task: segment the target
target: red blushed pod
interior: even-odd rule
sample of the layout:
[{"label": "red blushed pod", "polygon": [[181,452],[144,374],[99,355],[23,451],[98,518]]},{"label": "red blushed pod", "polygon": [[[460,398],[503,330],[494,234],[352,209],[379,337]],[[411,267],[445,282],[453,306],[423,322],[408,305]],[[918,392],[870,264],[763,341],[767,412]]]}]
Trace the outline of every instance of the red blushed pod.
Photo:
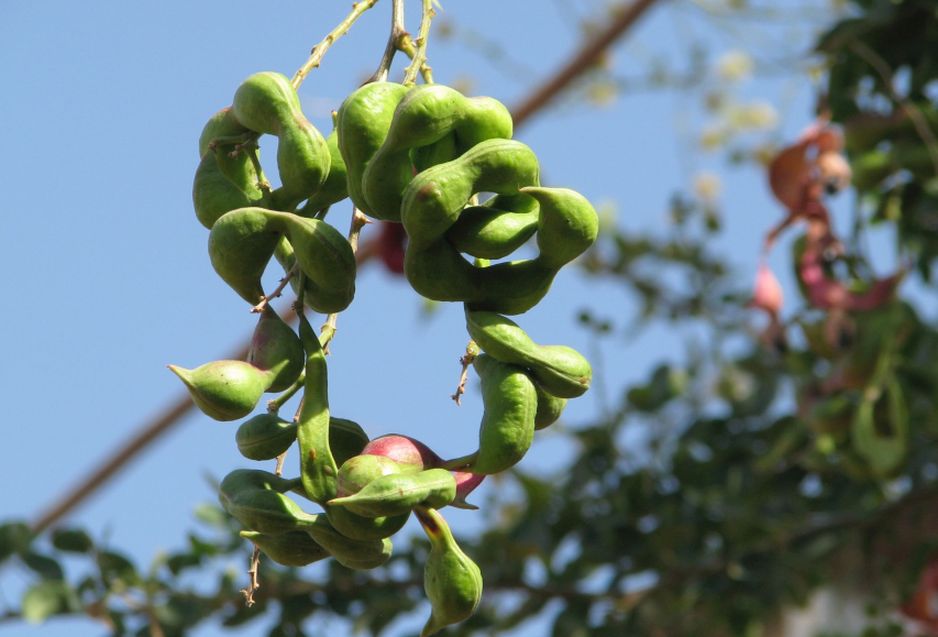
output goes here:
[{"label": "red blushed pod", "polygon": [[456,497],[450,505],[454,507],[472,510],[478,509],[478,507],[466,502],[466,498],[475,488],[479,486],[486,476],[483,474],[476,474],[468,472],[458,471],[453,471],[453,475],[456,481]]},{"label": "red blushed pod", "polygon": [[389,434],[371,440],[362,451],[361,455],[370,455],[383,456],[389,458],[411,470],[422,470],[441,466],[443,461],[439,456],[423,443],[413,438],[398,434]]}]

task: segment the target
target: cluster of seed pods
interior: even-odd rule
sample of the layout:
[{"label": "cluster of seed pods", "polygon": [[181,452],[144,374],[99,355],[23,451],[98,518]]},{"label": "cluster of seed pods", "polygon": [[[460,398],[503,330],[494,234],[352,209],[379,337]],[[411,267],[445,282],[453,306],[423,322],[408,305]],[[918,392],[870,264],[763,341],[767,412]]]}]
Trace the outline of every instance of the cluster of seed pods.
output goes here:
[{"label": "cluster of seed pods", "polygon": [[[545,296],[558,270],[592,245],[598,230],[597,214],[586,199],[570,189],[541,187],[537,157],[526,145],[512,139],[512,120],[505,107],[492,98],[467,98],[449,87],[434,85],[411,87],[389,82],[368,83],[346,98],[336,116],[335,130],[325,139],[304,117],[293,85],[280,73],[253,74],[237,89],[230,108],[220,110],[207,124],[199,141],[200,158],[192,193],[197,219],[210,230],[209,253],[215,271],[244,300],[262,310],[246,361],[215,361],[190,370],[170,366],[188,388],[196,405],[213,419],[229,421],[251,416],[264,393],[304,391],[300,409],[291,421],[273,411],[248,418],[237,428],[236,444],[244,457],[261,462],[279,458],[296,442],[300,459],[299,476],[291,480],[261,469],[237,469],[226,476],[219,487],[223,507],[245,527],[242,535],[278,563],[297,567],[331,557],[350,569],[374,569],[391,556],[391,539],[414,513],[432,545],[425,568],[425,589],[433,610],[422,633],[423,637],[471,616],[480,600],[483,582],[479,569],[459,547],[438,509],[448,506],[475,509],[465,499],[486,477],[518,464],[533,442],[534,431],[556,422],[569,399],[585,393],[591,381],[591,366],[581,354],[566,346],[536,344],[507,314],[521,314]],[[330,415],[326,357],[319,338],[301,310],[298,334],[265,301],[261,278],[271,259],[280,261],[305,306],[322,313],[340,312],[351,303],[355,292],[356,260],[349,242],[322,218],[329,206],[347,197],[361,211],[376,219],[402,224],[408,239],[402,267],[411,287],[428,299],[463,302],[484,404],[477,451],[455,460],[444,460],[421,441],[395,434],[371,439],[359,424]],[[278,136],[277,167],[282,186],[273,190],[263,175],[256,142],[261,133]],[[490,263],[509,255],[535,236],[539,255],[531,259]],[[307,513],[289,493],[319,505],[320,513]],[[482,191],[495,196],[479,205],[475,198]]]}]

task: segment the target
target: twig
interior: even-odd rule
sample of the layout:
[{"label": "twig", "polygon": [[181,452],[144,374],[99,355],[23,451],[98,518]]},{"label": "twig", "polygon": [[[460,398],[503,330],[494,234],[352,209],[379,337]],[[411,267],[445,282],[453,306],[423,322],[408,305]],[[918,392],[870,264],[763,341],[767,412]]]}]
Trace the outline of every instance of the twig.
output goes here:
[{"label": "twig", "polygon": [[297,380],[286,390],[277,397],[267,402],[267,409],[269,413],[278,413],[280,408],[304,386],[305,378],[305,373],[301,373]]},{"label": "twig", "polygon": [[853,40],[849,46],[856,54],[869,64],[880,77],[892,100],[906,113],[926,147],[936,175],[938,177],[938,142],[926,119],[919,108],[908,100],[901,97],[895,90],[892,72],[883,58],[864,43],[858,40]]},{"label": "twig", "polygon": [[281,296],[283,290],[288,284],[292,277],[299,272],[299,265],[297,261],[293,265],[280,281],[274,291],[269,294],[264,296],[260,302],[251,308],[251,313],[261,313],[268,306],[270,301]]},{"label": "twig", "polygon": [[[427,57],[426,53],[429,37],[430,28],[435,12],[432,4],[432,0],[423,0],[423,11],[418,36],[414,42],[416,48],[410,64],[406,69],[403,81],[403,85],[411,85],[415,83],[418,72],[421,72],[428,83],[432,83],[431,67],[426,63]],[[426,78],[430,75],[430,79]]]},{"label": "twig", "polygon": [[318,67],[322,59],[334,42],[344,35],[363,13],[375,5],[378,0],[362,0],[352,5],[352,10],[341,23],[337,26],[321,41],[312,48],[308,60],[296,73],[290,82],[294,89],[298,88],[311,70]]},{"label": "twig", "polygon": [[457,406],[461,406],[461,396],[464,394],[468,378],[468,368],[479,354],[480,350],[478,346],[474,341],[470,339],[466,347],[464,355],[460,357],[459,361],[462,367],[456,391],[451,397],[455,402]]},{"label": "twig", "polygon": [[246,606],[250,607],[254,605],[254,594],[260,587],[258,574],[260,561],[260,549],[255,545],[253,551],[248,574],[250,578],[249,586],[240,590],[244,596]]},{"label": "twig", "polygon": [[401,50],[401,42],[403,38],[409,37],[404,25],[404,0],[393,0],[392,6],[391,29],[387,44],[381,60],[374,74],[370,77],[366,83],[386,81],[394,58],[397,52]]},{"label": "twig", "polygon": [[[361,229],[371,221],[360,211],[354,207],[350,224],[350,228],[348,238],[353,253],[357,253]],[[323,348],[325,354],[329,354],[329,345],[334,337],[337,327],[338,312],[329,315],[326,321],[320,330],[320,342]]]}]

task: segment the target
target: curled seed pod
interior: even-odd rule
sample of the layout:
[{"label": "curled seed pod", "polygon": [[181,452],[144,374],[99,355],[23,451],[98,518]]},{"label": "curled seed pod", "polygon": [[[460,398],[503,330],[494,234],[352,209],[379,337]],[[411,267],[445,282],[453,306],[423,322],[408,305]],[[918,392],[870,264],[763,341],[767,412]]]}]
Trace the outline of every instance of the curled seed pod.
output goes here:
[{"label": "curled seed pod", "polygon": [[328,503],[333,507],[341,506],[358,515],[371,518],[407,514],[418,505],[434,508],[439,508],[451,503],[456,495],[456,482],[454,476],[446,469],[429,469],[416,472],[391,474],[376,478],[352,495],[333,499]]},{"label": "curled seed pod", "polygon": [[439,142],[449,135],[455,133],[454,150],[460,154],[484,140],[492,138],[509,138],[513,132],[510,115],[504,106],[491,98],[467,98],[454,89],[440,85],[426,85],[412,88],[397,105],[385,139],[368,163],[362,176],[362,191],[374,217],[384,220],[400,221],[402,194],[413,176],[411,153],[413,149]]},{"label": "curled seed pod", "polygon": [[259,302],[264,294],[261,282],[261,278],[269,262],[280,239],[280,232],[269,221],[268,211],[261,208],[240,208],[226,213],[216,220],[209,235],[208,249],[212,265],[218,275],[247,302],[253,305]]},{"label": "curled seed pod", "polygon": [[536,394],[533,383],[523,370],[515,366],[502,363],[490,356],[482,354],[473,361],[473,365],[480,378],[484,408],[479,434],[479,450],[467,470],[473,473],[486,474],[500,473],[520,461],[529,448],[533,440],[536,408]]},{"label": "curled seed pod", "polygon": [[560,398],[549,393],[545,390],[537,383],[535,383],[535,389],[537,397],[537,408],[535,416],[535,429],[539,430],[549,426],[558,420],[567,404],[567,398]]},{"label": "curled seed pod", "polygon": [[253,334],[250,348],[247,357],[247,362],[262,370],[269,371],[274,375],[268,391],[273,392],[283,391],[290,387],[299,377],[304,368],[305,356],[302,344],[294,331],[283,320],[272,307],[266,304]]},{"label": "curled seed pod", "polygon": [[317,516],[315,520],[302,529],[324,548],[342,565],[352,569],[361,570],[366,570],[378,567],[386,563],[391,555],[393,547],[391,542],[387,539],[361,540],[350,538],[339,532],[323,516]]},{"label": "curled seed pod", "polygon": [[251,413],[270,384],[273,375],[243,361],[223,360],[208,363],[191,370],[172,365],[168,366],[185,384],[194,402],[203,413],[216,420],[227,421],[239,419]]},{"label": "curled seed pod", "polygon": [[497,360],[523,367],[529,370],[537,383],[552,395],[563,398],[571,398],[584,394],[591,382],[592,372],[589,363],[584,357],[571,348],[559,345],[538,345],[513,321],[494,312],[466,310],[467,331],[482,350]]},{"label": "curled seed pod", "polygon": [[329,552],[313,540],[309,534],[302,531],[291,531],[280,534],[265,534],[254,531],[241,531],[240,536],[251,541],[269,558],[282,565],[299,567],[307,565],[326,558],[330,556]]},{"label": "curled seed pod", "polygon": [[383,516],[372,518],[357,515],[341,507],[326,506],[325,510],[330,524],[345,537],[361,541],[371,541],[384,539],[390,537],[399,531],[406,523],[409,516],[409,512],[400,515],[390,516]]},{"label": "curled seed pod", "polygon": [[238,88],[232,101],[232,111],[239,122],[252,131],[274,135],[279,139],[277,161],[282,187],[272,194],[280,209],[292,210],[297,204],[318,192],[330,171],[330,153],[325,139],[303,114],[297,93],[286,77],[279,73],[261,72],[248,77]]},{"label": "curled seed pod", "polygon": [[458,546],[445,520],[440,513],[432,509],[417,509],[417,517],[432,545],[424,571],[424,589],[431,603],[431,615],[421,633],[421,637],[428,637],[446,626],[463,621],[474,613],[481,599],[483,582],[480,569]]},{"label": "curled seed pod", "polygon": [[[389,537],[402,528],[409,516],[409,511],[393,516],[364,517],[343,508],[329,505],[326,510],[330,523],[342,534],[354,539],[371,540]],[[339,469],[337,483],[337,496],[353,495],[376,478],[401,472],[401,465],[386,457],[374,455],[359,455],[346,460]]]},{"label": "curled seed pod", "polygon": [[400,470],[421,470],[440,466],[443,460],[426,445],[418,440],[401,434],[388,434],[371,440],[364,448],[361,453],[367,455],[383,456],[393,460],[401,465]]},{"label": "curled seed pod", "polygon": [[273,459],[284,453],[296,441],[296,424],[281,418],[276,414],[266,413],[254,416],[240,425],[236,433],[236,442],[240,453],[246,458],[259,461]]},{"label": "curled seed pod", "polygon": [[269,490],[283,493],[289,491],[297,489],[301,486],[300,478],[288,479],[266,471],[251,469],[237,469],[228,473],[219,485],[219,497],[223,505],[229,500],[243,492],[253,490]]}]

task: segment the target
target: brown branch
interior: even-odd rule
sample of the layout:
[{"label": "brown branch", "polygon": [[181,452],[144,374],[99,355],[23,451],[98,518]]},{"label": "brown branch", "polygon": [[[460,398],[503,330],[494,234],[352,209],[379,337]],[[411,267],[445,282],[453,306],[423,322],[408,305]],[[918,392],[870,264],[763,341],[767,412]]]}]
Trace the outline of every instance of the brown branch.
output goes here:
[{"label": "brown branch", "polygon": [[591,67],[609,47],[627,31],[658,0],[636,0],[628,6],[624,6],[616,11],[612,21],[605,30],[591,37],[575,55],[570,58],[566,65],[559,70],[540,86],[533,91],[512,110],[515,126],[519,126],[536,113],[544,108],[551,100],[568,87],[570,83]]},{"label": "brown branch", "polygon": [[[95,469],[51,506],[39,515],[32,527],[35,533],[43,531],[64,517],[101,487],[122,468],[160,436],[181,420],[194,406],[189,396],[180,396],[161,412],[147,422],[128,440],[106,458],[102,465]],[[571,57],[569,62],[519,104],[513,111],[514,126],[519,127],[560,93],[577,77],[588,69],[602,53],[628,30],[657,0],[637,0],[619,10],[609,27],[584,44],[582,48]],[[244,359],[250,346],[246,345],[227,358]],[[296,316],[291,308],[284,320],[291,321]]]}]

